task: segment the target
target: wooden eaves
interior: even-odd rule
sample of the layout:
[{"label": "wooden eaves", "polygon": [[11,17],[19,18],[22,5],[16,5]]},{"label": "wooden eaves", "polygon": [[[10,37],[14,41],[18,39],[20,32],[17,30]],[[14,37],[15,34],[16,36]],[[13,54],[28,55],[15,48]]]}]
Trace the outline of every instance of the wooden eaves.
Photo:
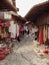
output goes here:
[{"label": "wooden eaves", "polygon": [[9,0],[0,0],[0,10],[3,10],[1,11],[8,9],[6,10],[12,11],[16,11],[20,9],[16,8],[13,4],[11,4]]},{"label": "wooden eaves", "polygon": [[45,13],[48,13],[49,11],[49,1],[45,1],[47,2],[40,3],[31,8],[29,12],[26,14],[24,18],[29,21],[34,22],[35,22],[36,19],[40,16]]}]

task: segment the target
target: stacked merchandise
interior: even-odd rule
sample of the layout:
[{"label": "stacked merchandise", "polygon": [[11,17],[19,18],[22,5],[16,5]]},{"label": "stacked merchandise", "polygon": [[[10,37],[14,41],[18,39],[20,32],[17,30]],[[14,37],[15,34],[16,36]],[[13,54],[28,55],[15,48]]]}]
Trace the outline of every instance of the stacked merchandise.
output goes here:
[{"label": "stacked merchandise", "polygon": [[7,23],[4,25],[3,24],[0,20],[0,61],[6,58],[6,57],[12,50],[12,42],[10,40],[10,33],[8,31],[8,26],[11,24]]},{"label": "stacked merchandise", "polygon": [[12,49],[7,47],[7,45],[5,44],[0,44],[0,61],[6,58],[6,56],[10,53]]}]

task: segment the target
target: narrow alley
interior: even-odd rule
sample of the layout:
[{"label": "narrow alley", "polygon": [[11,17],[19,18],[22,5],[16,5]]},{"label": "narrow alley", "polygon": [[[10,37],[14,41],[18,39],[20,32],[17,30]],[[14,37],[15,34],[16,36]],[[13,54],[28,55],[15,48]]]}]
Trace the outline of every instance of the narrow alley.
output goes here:
[{"label": "narrow alley", "polygon": [[36,45],[35,41],[34,41],[30,38],[28,37],[26,37],[22,40],[24,41],[19,42],[21,43],[15,42],[14,43],[13,51],[4,59],[6,60],[0,61],[0,65],[49,65],[49,59],[48,61],[49,57],[48,59],[49,55],[48,57],[46,55],[44,56],[41,55],[40,57],[34,50],[34,48],[37,48],[35,47],[34,46],[34,42]]},{"label": "narrow alley", "polygon": [[20,0],[22,1],[18,0],[0,0],[0,65],[49,65],[49,0]]}]

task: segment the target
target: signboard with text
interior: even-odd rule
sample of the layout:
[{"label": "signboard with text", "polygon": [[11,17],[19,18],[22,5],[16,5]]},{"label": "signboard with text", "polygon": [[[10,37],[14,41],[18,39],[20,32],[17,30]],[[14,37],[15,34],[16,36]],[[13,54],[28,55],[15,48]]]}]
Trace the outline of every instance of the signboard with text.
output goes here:
[{"label": "signboard with text", "polygon": [[0,19],[1,19],[5,20],[3,19],[8,20],[9,19],[10,21],[11,17],[11,14],[8,12],[0,12]]}]

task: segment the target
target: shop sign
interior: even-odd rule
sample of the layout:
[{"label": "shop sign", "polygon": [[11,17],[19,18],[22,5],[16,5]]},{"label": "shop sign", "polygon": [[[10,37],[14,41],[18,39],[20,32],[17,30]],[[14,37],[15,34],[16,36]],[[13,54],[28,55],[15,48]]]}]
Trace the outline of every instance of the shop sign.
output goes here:
[{"label": "shop sign", "polygon": [[0,19],[5,19],[8,20],[6,19],[11,19],[11,14],[8,12],[0,12]]},{"label": "shop sign", "polygon": [[11,14],[8,13],[10,12],[4,12],[4,19],[11,19]]}]

